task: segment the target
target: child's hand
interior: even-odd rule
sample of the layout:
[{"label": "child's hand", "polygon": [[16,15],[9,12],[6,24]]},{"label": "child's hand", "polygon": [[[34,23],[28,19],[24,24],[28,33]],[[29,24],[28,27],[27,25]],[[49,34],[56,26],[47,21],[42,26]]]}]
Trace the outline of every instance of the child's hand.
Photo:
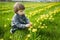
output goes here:
[{"label": "child's hand", "polygon": [[32,25],[32,23],[28,23],[30,24],[31,27]]},{"label": "child's hand", "polygon": [[31,27],[33,25],[29,23],[30,24],[26,24],[26,27]]}]

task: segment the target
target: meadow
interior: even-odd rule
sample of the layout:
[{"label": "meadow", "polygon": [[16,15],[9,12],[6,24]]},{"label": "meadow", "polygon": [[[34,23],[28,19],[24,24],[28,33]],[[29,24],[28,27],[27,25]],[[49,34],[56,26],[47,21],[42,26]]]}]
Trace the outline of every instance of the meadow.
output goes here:
[{"label": "meadow", "polygon": [[0,2],[0,40],[60,40],[60,2],[47,3],[39,2],[21,2],[23,5],[24,3],[25,9],[26,7],[25,12],[26,16],[30,21],[32,24],[33,25],[29,28],[28,28],[21,30],[17,30],[14,34],[10,34],[11,24],[11,20],[14,14],[15,14],[13,10],[13,6],[15,2]]}]

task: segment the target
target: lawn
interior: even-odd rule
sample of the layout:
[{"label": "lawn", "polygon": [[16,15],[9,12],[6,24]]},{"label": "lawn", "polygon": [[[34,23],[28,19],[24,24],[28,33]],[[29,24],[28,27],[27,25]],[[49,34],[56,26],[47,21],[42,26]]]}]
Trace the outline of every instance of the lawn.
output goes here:
[{"label": "lawn", "polygon": [[34,2],[19,2],[23,4],[24,4],[26,9],[25,10],[26,17],[29,19],[32,24],[32,27],[21,30],[17,30],[14,34],[10,34],[11,24],[11,20],[14,14],[13,7],[13,6],[15,2],[0,2],[0,40],[60,40],[60,2],[54,3],[56,2],[52,3],[48,3]]}]

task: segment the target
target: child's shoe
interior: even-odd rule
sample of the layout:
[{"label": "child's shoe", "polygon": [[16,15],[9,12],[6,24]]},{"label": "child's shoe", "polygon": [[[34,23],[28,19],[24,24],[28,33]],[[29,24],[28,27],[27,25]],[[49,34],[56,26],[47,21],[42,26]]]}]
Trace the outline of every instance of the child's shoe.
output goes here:
[{"label": "child's shoe", "polygon": [[10,32],[12,34],[17,30],[15,29],[11,29]]}]

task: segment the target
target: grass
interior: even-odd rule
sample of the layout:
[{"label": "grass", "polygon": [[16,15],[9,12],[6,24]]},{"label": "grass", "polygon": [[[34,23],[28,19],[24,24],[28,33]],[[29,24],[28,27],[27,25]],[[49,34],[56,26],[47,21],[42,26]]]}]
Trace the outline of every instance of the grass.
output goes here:
[{"label": "grass", "polygon": [[13,34],[11,36],[10,31],[11,27],[10,23],[11,25],[11,20],[14,14],[13,7],[13,6],[15,2],[0,2],[0,40],[60,40],[60,18],[59,20],[60,14],[60,3],[59,2],[57,3],[47,3],[33,2],[20,2],[25,5],[26,8],[25,11],[27,17],[31,22],[33,24],[32,27],[21,30],[18,30]]}]

